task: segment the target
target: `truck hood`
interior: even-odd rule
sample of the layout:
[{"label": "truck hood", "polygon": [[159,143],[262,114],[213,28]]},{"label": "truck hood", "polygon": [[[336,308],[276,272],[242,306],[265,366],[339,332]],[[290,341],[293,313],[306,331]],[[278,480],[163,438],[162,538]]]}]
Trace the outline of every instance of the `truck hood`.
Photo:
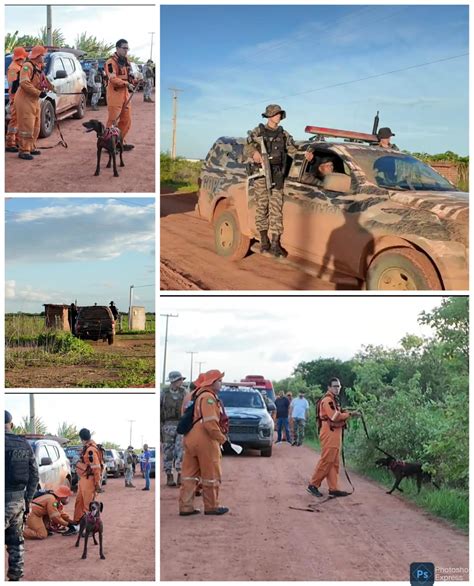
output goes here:
[{"label": "truck hood", "polygon": [[446,219],[464,222],[468,222],[469,198],[469,194],[465,192],[455,191],[440,192],[438,191],[418,191],[414,192],[398,191],[390,191],[390,199],[404,206],[420,210],[430,211],[442,219]]},{"label": "truck hood", "polygon": [[238,407],[229,407],[225,409],[228,417],[235,420],[240,418],[245,419],[254,419],[257,421],[264,419],[272,419],[266,410],[267,409],[261,409]]}]

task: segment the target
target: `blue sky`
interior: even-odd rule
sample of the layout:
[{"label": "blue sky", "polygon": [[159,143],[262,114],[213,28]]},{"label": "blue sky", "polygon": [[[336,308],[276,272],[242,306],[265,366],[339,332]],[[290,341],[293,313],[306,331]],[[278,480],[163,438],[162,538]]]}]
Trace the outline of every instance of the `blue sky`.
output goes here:
[{"label": "blue sky", "polygon": [[62,303],[69,304],[77,299],[78,305],[107,304],[113,300],[120,310],[128,311],[129,285],[135,285],[134,304],[145,306],[147,311],[154,311],[155,291],[155,283],[155,211],[154,198],[8,198],[5,203],[6,227],[6,312],[41,312],[43,303]]},{"label": "blue sky", "polygon": [[172,105],[170,87],[183,89],[179,96],[177,148],[178,155],[193,158],[203,158],[215,139],[221,136],[245,136],[247,131],[262,121],[261,113],[267,103],[279,103],[288,113],[282,125],[298,140],[305,138],[304,126],[308,124],[370,132],[376,110],[380,110],[380,126],[390,126],[396,135],[395,141],[401,149],[437,153],[451,150],[462,155],[468,154],[468,57],[465,56],[364,81],[328,88],[333,85],[468,53],[468,8],[464,6],[355,5],[341,6],[310,5],[300,6],[161,6],[161,150],[170,150]]},{"label": "blue sky", "polygon": [[[121,38],[128,40],[131,54],[145,61],[150,58],[151,38],[148,32],[157,32],[157,27],[152,24],[157,21],[155,7],[151,5],[147,6],[86,6],[82,5],[60,6],[53,5],[52,12],[53,29],[61,29],[69,46],[73,46],[77,35],[84,32],[110,44]],[[26,34],[35,35],[39,33],[41,27],[46,25],[46,4],[37,6],[6,6],[5,11],[5,32],[13,34],[17,29],[20,35]],[[153,59],[156,60],[157,51],[153,50]],[[155,50],[157,35],[155,35]]]}]

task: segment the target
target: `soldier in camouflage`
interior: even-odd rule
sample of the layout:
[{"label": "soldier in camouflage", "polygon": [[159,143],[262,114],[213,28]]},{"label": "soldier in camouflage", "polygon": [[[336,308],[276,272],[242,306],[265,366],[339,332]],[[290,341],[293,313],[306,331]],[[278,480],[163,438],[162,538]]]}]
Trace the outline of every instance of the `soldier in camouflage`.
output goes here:
[{"label": "soldier in camouflage", "polygon": [[[259,126],[248,132],[247,144],[244,149],[244,158],[251,159],[254,164],[262,165],[262,155],[259,139],[263,139],[269,158],[271,169],[271,181],[273,185],[271,190],[267,189],[265,177],[254,179],[254,187],[257,204],[256,215],[256,226],[260,234],[261,252],[270,252],[277,257],[281,256],[286,257],[287,253],[281,246],[280,239],[283,232],[283,187],[287,156],[293,157],[297,152],[297,148],[291,135],[280,126],[280,121],[286,117],[286,113],[279,105],[273,104],[267,106],[261,117],[267,118],[267,123]],[[268,235],[269,230],[273,238],[271,244]]]},{"label": "soldier in camouflage", "polygon": [[[169,375],[170,386],[162,392],[160,403],[161,433],[163,445],[164,461],[164,470],[167,476],[167,486],[181,486],[181,467],[183,455],[183,450],[182,435],[177,433],[177,427],[182,411],[182,406],[184,398],[186,394],[186,389],[182,384],[185,378],[179,371],[171,371]],[[177,474],[177,479],[175,483],[173,473],[173,466],[176,470]]]},{"label": "soldier in camouflage", "polygon": [[399,151],[397,145],[391,143],[391,137],[395,135],[389,127],[384,127],[379,129],[377,133],[378,142],[378,146],[388,149]]},{"label": "soldier in camouflage", "polygon": [[29,511],[30,503],[38,486],[39,477],[37,464],[31,447],[25,438],[16,435],[12,432],[13,426],[11,414],[5,410],[5,543],[8,555],[8,569],[7,576],[10,581],[18,581],[23,577],[24,569],[24,548],[23,527],[25,518]]},{"label": "soldier in camouflage", "polygon": [[97,111],[98,109],[98,103],[100,99],[102,91],[102,77],[99,71],[99,66],[98,61],[93,61],[91,65],[88,76],[88,85],[91,89],[92,94],[91,97],[91,102],[92,110]]}]

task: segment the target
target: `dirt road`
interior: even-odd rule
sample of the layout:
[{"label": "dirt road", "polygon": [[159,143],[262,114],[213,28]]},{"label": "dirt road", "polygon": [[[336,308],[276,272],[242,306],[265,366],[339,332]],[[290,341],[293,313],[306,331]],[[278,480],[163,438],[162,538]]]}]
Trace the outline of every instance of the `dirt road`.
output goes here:
[{"label": "dirt road", "polygon": [[[108,192],[120,193],[155,192],[155,104],[143,103],[143,92],[138,92],[132,100],[132,125],[127,137],[127,142],[135,145],[134,150],[124,153],[124,168],[117,166],[120,177],[114,178],[112,169],[105,169],[109,157],[103,152],[101,162],[101,173],[99,177],[94,176],[96,165],[96,133],[86,133],[82,123],[91,119],[97,119],[105,124],[107,120],[107,107],[102,105],[94,113],[88,105],[85,117],[81,120],[69,118],[60,122],[61,130],[68,145],[68,149],[58,146],[49,150],[41,150],[41,154],[32,161],[26,161],[19,159],[17,154],[5,153],[5,192],[20,192],[33,193],[38,192],[85,193]],[[50,137],[38,141],[39,148],[54,145],[58,142],[59,136],[56,128]]]},{"label": "dirt road", "polygon": [[353,280],[316,278],[281,262],[276,259],[252,253],[242,260],[236,262],[232,262],[218,256],[214,250],[213,231],[211,225],[197,216],[193,210],[198,199],[194,194],[162,194],[160,198],[161,214],[160,229],[161,254],[160,277],[162,290],[320,290],[353,289],[357,288]]},{"label": "dirt road", "polygon": [[[306,581],[408,581],[410,562],[431,561],[438,568],[468,568],[468,537],[396,496],[386,494],[384,487],[351,473],[357,491],[349,497],[330,500],[320,505],[317,513],[289,509],[289,505],[303,508],[318,501],[304,490],[317,460],[316,452],[305,446],[297,448],[284,443],[275,445],[272,458],[261,458],[258,452],[248,451],[239,456],[224,456],[223,461],[223,483],[221,489],[221,504],[230,507],[230,513],[221,517],[203,516],[179,517],[177,513],[177,489],[164,487],[165,479],[161,477],[161,580],[204,581],[272,581],[277,580]],[[197,506],[202,509],[202,499],[197,499]],[[462,579],[468,581],[468,575],[464,573]]]},{"label": "dirt road", "polygon": [[[155,502],[154,483],[152,479],[152,490],[148,492],[140,490],[144,485],[143,479],[136,474],[134,481],[136,489],[125,489],[123,478],[116,479],[110,478],[100,499],[105,504],[102,516],[104,527],[104,548],[105,560],[99,560],[98,547],[90,540],[88,546],[88,560],[81,560],[83,544],[82,539],[79,548],[75,547],[75,536],[67,537],[56,534],[43,541],[25,540],[25,581],[57,581],[62,583],[72,581],[153,581],[155,574]],[[69,515],[73,513],[75,496],[65,508]]]}]

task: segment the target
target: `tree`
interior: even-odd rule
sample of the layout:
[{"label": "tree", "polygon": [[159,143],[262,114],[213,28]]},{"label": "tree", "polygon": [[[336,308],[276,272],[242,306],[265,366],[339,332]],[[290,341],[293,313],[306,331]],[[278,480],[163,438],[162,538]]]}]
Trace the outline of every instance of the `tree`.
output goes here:
[{"label": "tree", "polygon": [[104,58],[109,56],[114,51],[115,45],[113,44],[108,44],[104,41],[100,41],[94,36],[88,36],[86,32],[76,35],[75,44],[75,48],[85,51],[88,58]]},{"label": "tree", "polygon": [[311,361],[299,363],[294,370],[293,376],[301,376],[308,386],[318,386],[325,391],[329,380],[333,377],[338,377],[341,381],[344,387],[352,387],[355,379],[354,365],[352,361],[344,361],[334,358],[323,358],[321,357]]},{"label": "tree", "polygon": [[20,425],[13,428],[13,432],[17,434],[27,434],[34,433],[44,435],[48,434],[47,430],[47,426],[40,417],[34,417],[34,426],[33,423],[28,416],[23,417]]},{"label": "tree", "polygon": [[[56,47],[66,47],[67,45],[65,38],[63,34],[59,28],[57,29],[53,29],[52,34],[52,45]],[[47,27],[40,27],[39,38],[40,44],[44,45],[48,45],[47,38]]]},{"label": "tree", "polygon": [[120,450],[120,445],[112,442],[106,441],[101,443],[102,447],[106,449],[113,449]]},{"label": "tree", "polygon": [[16,46],[18,46],[17,39],[18,41],[18,31],[14,31],[16,32],[12,34],[10,33],[5,34],[4,45],[5,53],[11,53]]},{"label": "tree", "polygon": [[72,443],[80,443],[79,431],[77,429],[75,425],[69,424],[65,422],[58,426],[57,435],[59,437],[67,438]]}]

